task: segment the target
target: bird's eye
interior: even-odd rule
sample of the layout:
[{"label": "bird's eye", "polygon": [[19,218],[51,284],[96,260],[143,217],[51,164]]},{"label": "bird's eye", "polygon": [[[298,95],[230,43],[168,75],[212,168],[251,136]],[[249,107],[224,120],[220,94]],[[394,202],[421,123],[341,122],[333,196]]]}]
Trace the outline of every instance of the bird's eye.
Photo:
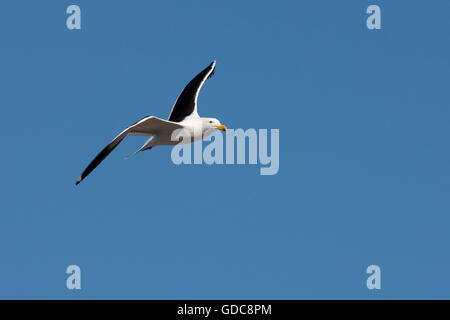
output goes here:
[{"label": "bird's eye", "polygon": [[213,121],[209,121],[209,123],[213,123]]}]

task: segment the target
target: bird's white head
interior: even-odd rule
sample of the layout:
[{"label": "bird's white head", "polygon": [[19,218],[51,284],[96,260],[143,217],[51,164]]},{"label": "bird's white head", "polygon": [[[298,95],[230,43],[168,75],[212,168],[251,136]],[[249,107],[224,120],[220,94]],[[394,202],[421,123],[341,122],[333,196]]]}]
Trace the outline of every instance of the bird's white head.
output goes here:
[{"label": "bird's white head", "polygon": [[215,118],[203,118],[203,124],[204,128],[211,129],[216,129],[224,131],[228,130],[227,129],[227,127],[225,125],[221,124],[219,120]]}]

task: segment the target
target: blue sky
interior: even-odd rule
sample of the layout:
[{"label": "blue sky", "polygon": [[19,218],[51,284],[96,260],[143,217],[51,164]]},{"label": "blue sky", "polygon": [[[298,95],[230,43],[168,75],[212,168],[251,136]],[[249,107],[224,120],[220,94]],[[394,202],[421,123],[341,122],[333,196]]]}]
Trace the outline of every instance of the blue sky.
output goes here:
[{"label": "blue sky", "polygon": [[[0,78],[1,134],[0,271],[0,298],[29,298],[218,299],[225,298],[310,299],[449,298],[450,260],[448,249],[450,238],[449,102],[450,56],[448,1],[124,1],[43,1],[3,0],[0,5]],[[276,176],[260,176],[258,165],[174,165],[170,160],[171,147],[159,147],[128,160],[123,159],[144,141],[137,137],[126,139],[78,188],[73,184],[87,163],[121,130],[147,114],[166,118],[183,85],[213,60],[217,60],[216,74],[204,85],[199,100],[199,114],[218,118],[230,128],[276,128],[280,130],[280,170]],[[82,267],[82,290],[67,291],[65,268],[73,263]],[[65,10],[72,3],[82,7],[82,30],[67,31]],[[367,30],[365,9],[372,3],[381,6],[382,30]],[[381,266],[381,291],[366,289],[366,267],[372,264]]]}]

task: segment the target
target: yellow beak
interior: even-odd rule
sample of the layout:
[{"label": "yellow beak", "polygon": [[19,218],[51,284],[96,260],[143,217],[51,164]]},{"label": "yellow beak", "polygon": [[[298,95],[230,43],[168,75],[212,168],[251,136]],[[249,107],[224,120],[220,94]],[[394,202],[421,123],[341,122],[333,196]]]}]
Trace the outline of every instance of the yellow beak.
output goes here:
[{"label": "yellow beak", "polygon": [[227,130],[227,127],[226,126],[221,124],[221,125],[215,127],[220,130],[225,131]]}]

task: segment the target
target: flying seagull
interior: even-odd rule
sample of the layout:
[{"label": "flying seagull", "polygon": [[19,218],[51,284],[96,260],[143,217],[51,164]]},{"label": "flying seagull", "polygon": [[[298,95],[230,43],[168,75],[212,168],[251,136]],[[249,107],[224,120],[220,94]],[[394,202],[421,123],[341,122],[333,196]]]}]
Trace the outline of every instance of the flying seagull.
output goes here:
[{"label": "flying seagull", "polygon": [[173,132],[178,129],[185,135],[188,135],[186,140],[184,135],[181,143],[193,142],[204,138],[216,130],[226,131],[227,127],[223,125],[215,118],[208,118],[200,117],[197,111],[197,101],[199,92],[204,82],[214,74],[216,61],[214,61],[190,81],[182,91],[175,103],[167,121],[154,116],[147,116],[125,129],[112,140],[88,165],[76,182],[76,186],[97,167],[118,145],[126,136],[151,136],[141,148],[136,151],[133,155],[139,152],[147,150],[159,145],[177,145],[180,141],[173,141],[171,137]]}]

